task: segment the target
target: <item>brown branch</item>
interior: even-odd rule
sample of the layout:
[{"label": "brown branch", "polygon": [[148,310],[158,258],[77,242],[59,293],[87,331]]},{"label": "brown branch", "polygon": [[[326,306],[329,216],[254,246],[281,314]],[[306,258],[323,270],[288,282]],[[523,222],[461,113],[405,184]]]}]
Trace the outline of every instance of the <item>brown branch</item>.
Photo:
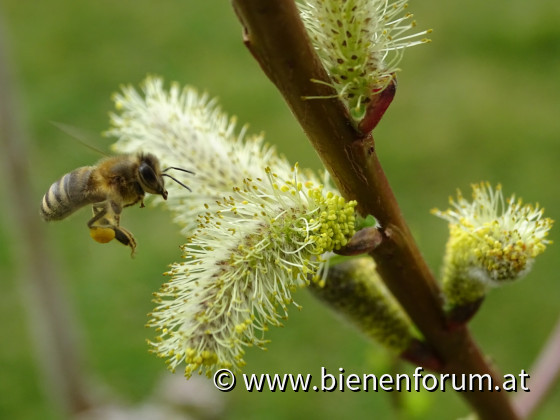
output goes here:
[{"label": "brown branch", "polygon": [[[382,278],[430,344],[444,362],[443,372],[465,374],[475,373],[492,375],[495,384],[501,384],[501,378],[495,374],[485,360],[465,326],[452,331],[447,330],[439,289],[412,237],[378,159],[373,138],[356,130],[345,109],[338,99],[323,99],[305,100],[306,97],[329,97],[334,93],[329,87],[311,80],[329,81],[328,77],[310,43],[294,2],[286,0],[231,0],[244,30],[244,42],[264,71],[282,94],[345,198],[358,200],[358,210],[362,215],[373,214],[381,225],[386,235],[381,245],[372,252]],[[482,419],[517,419],[516,415],[504,392],[468,392],[463,394]]]},{"label": "brown branch", "polygon": [[514,404],[520,417],[524,419],[529,417],[535,411],[552,389],[554,384],[560,379],[560,318],[555,328],[533,366],[530,370],[531,381],[530,382],[530,392],[525,392],[521,394],[514,400]]}]

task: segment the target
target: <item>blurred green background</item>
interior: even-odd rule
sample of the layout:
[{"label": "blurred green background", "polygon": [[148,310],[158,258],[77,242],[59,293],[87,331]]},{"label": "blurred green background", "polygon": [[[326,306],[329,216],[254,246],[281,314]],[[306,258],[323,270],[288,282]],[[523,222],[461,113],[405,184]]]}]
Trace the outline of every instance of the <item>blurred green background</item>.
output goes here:
[{"label": "blurred green background", "polygon": [[[485,180],[503,183],[504,190],[545,206],[546,215],[560,221],[560,2],[512,0],[449,2],[426,0],[411,3],[419,28],[433,28],[432,43],[406,51],[396,98],[375,133],[379,155],[408,221],[431,268],[438,273],[447,234],[446,223],[428,214],[432,207],[446,208],[448,198],[459,186],[468,196],[470,183]],[[93,144],[105,150],[111,142],[99,134],[108,128],[108,113],[112,108],[111,95],[122,84],[137,84],[149,73],[195,86],[219,97],[223,108],[256,131],[265,130],[267,139],[293,162],[319,169],[320,162],[281,98],[241,43],[241,30],[229,2],[121,0],[24,2],[17,0],[4,0],[0,7],[20,108],[29,139],[29,165],[38,209],[42,195],[54,180],[71,169],[94,162],[98,157],[49,123],[59,121],[93,134]],[[78,330],[85,372],[108,389],[111,396],[129,404],[139,404],[148,398],[165,369],[164,363],[147,353],[146,315],[152,308],[151,293],[159,288],[168,264],[180,258],[181,237],[162,208],[133,209],[125,211],[123,224],[134,233],[139,243],[137,257],[131,260],[127,249],[117,244],[97,245],[87,235],[88,209],[65,221],[44,226],[51,259],[57,268]],[[284,329],[272,329],[268,336],[272,341],[267,352],[248,349],[246,373],[319,373],[322,365],[332,372],[343,366],[347,373],[410,372],[410,366],[392,366],[389,357],[318,303],[304,290],[295,295],[304,310],[293,309]],[[554,243],[538,261],[527,279],[490,294],[471,326],[482,348],[504,374],[528,370],[559,315],[560,297],[559,246]],[[0,419],[55,419],[60,415],[45,396],[35,357],[44,357],[32,339],[17,259],[19,232],[13,229],[13,209],[9,200],[0,200],[0,275],[2,286],[0,313],[3,342],[0,346]],[[393,403],[400,398],[403,419],[454,419],[469,413],[461,398],[451,392],[395,395],[382,393],[248,393],[240,389],[228,394],[212,394],[226,403],[225,419],[351,418],[397,418]],[[557,386],[535,419],[553,419],[560,410],[560,390]]]}]

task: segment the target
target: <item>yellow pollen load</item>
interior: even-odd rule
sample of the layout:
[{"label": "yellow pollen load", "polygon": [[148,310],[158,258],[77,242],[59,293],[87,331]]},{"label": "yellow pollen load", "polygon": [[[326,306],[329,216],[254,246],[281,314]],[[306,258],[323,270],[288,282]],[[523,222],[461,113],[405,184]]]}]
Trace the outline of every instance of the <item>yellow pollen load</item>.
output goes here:
[{"label": "yellow pollen load", "polygon": [[115,237],[115,232],[114,230],[110,228],[94,227],[95,228],[90,228],[90,236],[96,241],[100,243],[107,243],[114,239]]}]

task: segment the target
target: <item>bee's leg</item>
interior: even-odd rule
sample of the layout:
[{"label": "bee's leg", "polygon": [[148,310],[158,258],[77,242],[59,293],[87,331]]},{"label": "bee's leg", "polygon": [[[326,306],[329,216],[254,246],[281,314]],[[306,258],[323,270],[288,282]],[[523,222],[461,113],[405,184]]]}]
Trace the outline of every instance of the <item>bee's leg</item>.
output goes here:
[{"label": "bee's leg", "polygon": [[90,236],[96,241],[102,243],[106,243],[111,241],[115,237],[115,233],[113,228],[109,226],[109,223],[105,217],[107,214],[108,201],[103,201],[105,202],[95,203],[92,207],[94,216],[89,220],[87,224],[90,230]]},{"label": "bee's leg", "polygon": [[117,203],[111,200],[109,206],[110,210],[105,217],[112,223],[112,227],[114,231],[115,237],[119,242],[131,248],[131,256],[134,256],[136,245],[136,241],[132,233],[126,229],[120,226],[120,214],[122,210],[122,206]]},{"label": "bee's leg", "polygon": [[131,247],[133,256],[136,246],[136,242],[131,232],[119,226],[120,220],[120,215],[122,208],[119,204],[110,200],[92,205],[94,215],[87,224],[90,229],[90,234],[94,240],[105,244],[113,239],[116,239],[123,244]]},{"label": "bee's leg", "polygon": [[98,224],[96,222],[107,214],[107,206],[108,202],[106,201],[105,201],[93,204],[92,208],[93,212],[93,217],[88,221],[87,225],[91,228],[94,224]]},{"label": "bee's leg", "polygon": [[115,227],[114,230],[116,239],[123,244],[131,247],[131,256],[133,256],[135,251],[136,245],[136,241],[134,237],[131,232],[121,227]]}]

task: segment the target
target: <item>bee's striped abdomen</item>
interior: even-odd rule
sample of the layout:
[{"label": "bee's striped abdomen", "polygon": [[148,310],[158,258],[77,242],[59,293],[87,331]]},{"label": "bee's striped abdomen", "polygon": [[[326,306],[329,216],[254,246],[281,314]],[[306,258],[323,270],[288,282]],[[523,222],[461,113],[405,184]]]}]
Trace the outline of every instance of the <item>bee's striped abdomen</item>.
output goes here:
[{"label": "bee's striped abdomen", "polygon": [[89,166],[79,168],[66,174],[61,178],[52,184],[43,198],[40,211],[43,218],[48,221],[63,219],[86,204],[91,202],[87,188],[90,176],[94,168]]}]

